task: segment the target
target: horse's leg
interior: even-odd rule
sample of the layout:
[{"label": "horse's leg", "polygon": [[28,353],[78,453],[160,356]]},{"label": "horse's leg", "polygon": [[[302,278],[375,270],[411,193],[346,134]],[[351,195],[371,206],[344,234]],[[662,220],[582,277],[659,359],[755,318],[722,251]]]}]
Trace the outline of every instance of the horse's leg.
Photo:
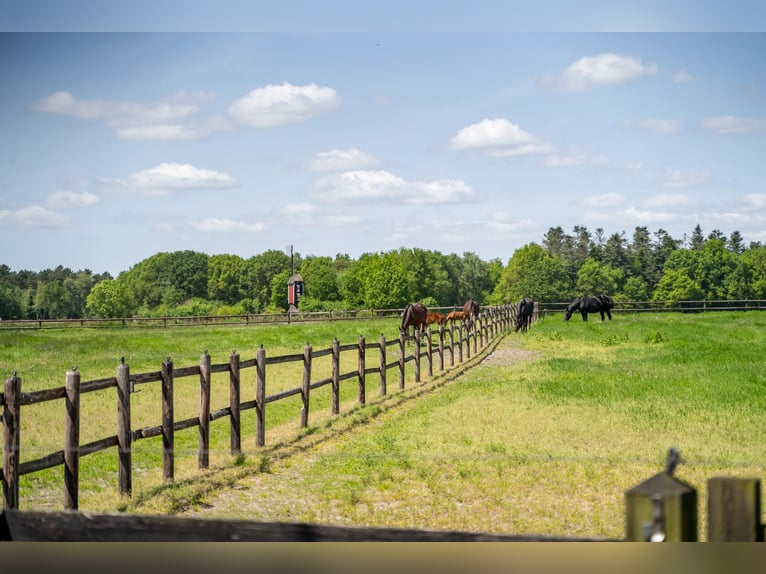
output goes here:
[{"label": "horse's leg", "polygon": [[583,320],[583,321],[587,321],[587,312],[582,310],[581,309],[581,313]]},{"label": "horse's leg", "polygon": [[611,313],[609,309],[607,309],[606,312],[608,316],[608,318],[611,322],[612,318]]}]

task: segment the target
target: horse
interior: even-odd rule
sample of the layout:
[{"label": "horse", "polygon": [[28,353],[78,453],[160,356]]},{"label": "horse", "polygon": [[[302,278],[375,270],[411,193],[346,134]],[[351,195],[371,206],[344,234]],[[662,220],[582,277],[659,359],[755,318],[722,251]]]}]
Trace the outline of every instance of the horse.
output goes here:
[{"label": "horse", "polygon": [[606,295],[592,296],[583,295],[575,300],[566,307],[564,315],[564,321],[568,321],[573,313],[579,310],[582,316],[583,321],[587,321],[587,315],[590,311],[592,313],[599,312],[603,322],[605,319],[605,312],[610,320],[612,319],[610,310],[615,307],[612,298]]},{"label": "horse", "polygon": [[515,332],[521,331],[526,332],[531,325],[534,309],[534,301],[528,297],[524,297],[517,305],[517,311],[515,327]]},{"label": "horse", "polygon": [[434,323],[443,326],[446,322],[445,317],[442,313],[436,312],[428,313],[425,321],[425,325],[434,324]]},{"label": "horse", "polygon": [[454,326],[454,321],[466,321],[467,317],[464,311],[451,311],[444,319],[444,324],[448,321]]},{"label": "horse", "polygon": [[413,326],[413,330],[423,331],[426,324],[427,310],[426,306],[419,302],[417,303],[410,303],[404,308],[400,330],[405,336],[409,336],[409,326]]},{"label": "horse", "polygon": [[466,324],[469,329],[477,317],[479,313],[480,308],[478,303],[472,299],[468,299],[465,303],[463,307],[463,311],[466,317]]}]

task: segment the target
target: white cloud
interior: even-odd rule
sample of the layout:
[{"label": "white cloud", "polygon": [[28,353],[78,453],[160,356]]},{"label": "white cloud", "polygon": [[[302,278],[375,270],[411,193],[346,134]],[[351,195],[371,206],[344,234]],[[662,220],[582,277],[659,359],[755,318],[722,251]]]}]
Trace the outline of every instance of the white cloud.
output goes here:
[{"label": "white cloud", "polygon": [[679,132],[683,126],[680,121],[669,119],[649,119],[637,122],[627,122],[628,127],[636,126],[647,130],[670,134]]},{"label": "white cloud", "polygon": [[624,198],[620,194],[614,193],[607,193],[599,195],[586,197],[582,200],[582,204],[587,207],[598,208],[610,208],[618,206],[624,202]]},{"label": "white cloud", "polygon": [[158,194],[164,194],[175,191],[195,189],[227,188],[236,185],[236,180],[228,174],[206,169],[198,168],[189,164],[163,163],[152,168],[134,173],[129,176],[127,184],[129,191],[134,191]]},{"label": "white cloud", "polygon": [[716,117],[710,117],[703,119],[702,126],[706,129],[714,131],[720,134],[739,133],[766,133],[766,119],[748,118],[744,118],[732,116],[718,116]]},{"label": "white cloud", "polygon": [[594,56],[581,58],[569,66],[563,73],[560,79],[560,85],[566,91],[581,91],[602,86],[617,84],[633,80],[645,75],[655,74],[657,70],[657,64],[644,65],[640,60],[635,58],[616,54],[607,53]]},{"label": "white cloud", "polygon": [[640,225],[647,225],[667,223],[677,220],[678,215],[666,212],[649,210],[640,210],[630,206],[624,213],[629,219],[634,221]]},{"label": "white cloud", "polygon": [[408,181],[387,171],[380,170],[376,171],[355,170],[324,177],[315,181],[315,196],[327,201],[340,202],[348,201],[377,202],[388,201],[397,203],[420,204],[456,203],[473,199],[473,190],[462,180],[442,180],[430,182]]},{"label": "white cloud", "polygon": [[451,140],[452,148],[458,150],[513,147],[534,143],[536,139],[517,125],[504,118],[486,119],[461,129]]},{"label": "white cloud", "polygon": [[669,188],[684,188],[698,186],[708,182],[711,178],[710,172],[704,171],[692,171],[686,172],[679,170],[667,170],[662,177],[662,186]]},{"label": "white cloud", "polygon": [[176,94],[162,101],[151,103],[137,103],[114,100],[79,100],[66,91],[61,91],[35,101],[31,106],[32,111],[51,113],[68,116],[84,120],[102,122],[115,131],[119,138],[138,140],[185,140],[196,139],[208,133],[209,129],[190,128],[178,122],[188,120],[200,112],[199,104],[209,100],[213,97],[205,92]]},{"label": "white cloud", "polygon": [[331,227],[339,227],[355,225],[362,221],[361,217],[354,215],[347,215],[338,214],[325,216],[321,220],[324,225]]},{"label": "white cloud", "polygon": [[378,164],[378,159],[355,148],[350,148],[341,150],[337,149],[318,153],[310,166],[313,171],[342,171],[364,169],[372,167]]},{"label": "white cloud", "polygon": [[47,203],[52,206],[64,208],[73,207],[87,207],[99,203],[100,200],[98,196],[87,191],[79,193],[65,190],[59,190],[50,195],[47,200]]},{"label": "white cloud", "polygon": [[681,194],[661,194],[649,198],[641,203],[641,207],[648,209],[663,209],[673,207],[686,207],[692,205],[693,201],[689,196]]},{"label": "white cloud", "polygon": [[679,83],[689,83],[694,82],[693,76],[687,72],[683,70],[679,70],[673,74],[672,78],[674,82]]},{"label": "white cloud", "polygon": [[241,221],[225,218],[217,218],[213,217],[192,224],[197,231],[204,232],[221,232],[228,233],[232,232],[253,233],[260,233],[266,229],[266,225],[260,222],[252,223],[246,223]]},{"label": "white cloud", "polygon": [[313,84],[302,86],[295,86],[289,83],[284,83],[280,85],[270,85],[252,90],[249,94],[233,102],[229,107],[229,115],[240,123],[260,128],[275,127],[306,120],[312,117],[331,111],[340,105],[340,99],[334,89]]},{"label": "white cloud", "polygon": [[521,232],[530,229],[533,224],[530,220],[525,219],[519,220],[514,220],[510,214],[504,211],[498,211],[491,214],[485,225],[491,231],[497,234],[507,235]]},{"label": "white cloud", "polygon": [[746,194],[744,197],[745,202],[755,209],[766,209],[766,194]]},{"label": "white cloud", "polygon": [[68,225],[70,221],[68,217],[37,205],[34,205],[17,210],[0,210],[0,224],[4,224],[34,227],[59,227]]}]

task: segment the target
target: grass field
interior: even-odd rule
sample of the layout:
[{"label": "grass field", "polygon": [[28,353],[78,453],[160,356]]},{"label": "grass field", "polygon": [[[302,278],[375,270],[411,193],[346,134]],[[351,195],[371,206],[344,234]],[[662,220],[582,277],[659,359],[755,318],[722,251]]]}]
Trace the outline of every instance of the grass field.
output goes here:
[{"label": "grass field", "polygon": [[[330,422],[316,422],[298,438],[260,451],[249,447],[239,461],[228,456],[228,436],[212,437],[222,454],[211,458],[211,472],[196,472],[194,455],[177,472],[175,485],[159,486],[159,448],[147,439],[144,468],[134,480],[134,498],[122,501],[115,495],[116,454],[104,455],[102,463],[83,458],[81,504],[85,509],[157,513],[173,512],[209,517],[397,527],[438,528],[505,533],[614,538],[624,537],[624,492],[662,470],[669,446],[679,447],[683,460],[675,476],[697,488],[700,502],[700,539],[704,539],[706,480],[715,476],[763,477],[766,464],[766,376],[766,315],[755,312],[717,312],[701,314],[616,314],[611,322],[572,320],[565,324],[557,314],[538,321],[527,334],[510,333],[486,360],[454,377],[438,377],[421,385],[413,401],[389,384],[393,396],[374,400]],[[94,378],[113,375],[118,356],[126,355],[133,372],[158,369],[162,359],[171,353],[177,366],[197,363],[201,350],[208,349],[215,362],[225,362],[232,349],[279,348],[285,353],[299,352],[307,340],[317,348],[327,346],[334,336],[352,343],[361,334],[376,341],[381,332],[396,336],[395,319],[376,324],[295,325],[264,333],[250,329],[176,330],[91,335],[32,333],[30,341],[0,337],[0,365],[16,365],[11,357],[59,356],[57,367],[36,366],[43,387],[62,385],[64,372],[74,360],[94,371]],[[22,505],[44,505],[52,494],[61,502],[61,467],[29,476],[22,492]],[[191,429],[187,447],[196,450],[196,431]],[[114,417],[113,396],[103,409]]]}]

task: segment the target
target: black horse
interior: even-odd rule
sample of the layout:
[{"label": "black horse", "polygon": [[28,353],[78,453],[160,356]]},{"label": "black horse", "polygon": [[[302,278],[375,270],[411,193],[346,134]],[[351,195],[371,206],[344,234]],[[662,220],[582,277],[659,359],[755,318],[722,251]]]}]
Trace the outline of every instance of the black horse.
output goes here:
[{"label": "black horse", "polygon": [[531,326],[534,309],[534,301],[528,297],[524,297],[517,305],[517,309],[515,327],[515,332],[521,331],[524,332]]},{"label": "black horse", "polygon": [[605,312],[610,321],[612,319],[611,310],[615,307],[612,298],[606,295],[591,296],[583,295],[575,300],[566,307],[563,320],[568,321],[574,312],[579,310],[582,316],[583,321],[587,321],[587,313],[592,313],[599,312],[603,322],[605,318]]}]

